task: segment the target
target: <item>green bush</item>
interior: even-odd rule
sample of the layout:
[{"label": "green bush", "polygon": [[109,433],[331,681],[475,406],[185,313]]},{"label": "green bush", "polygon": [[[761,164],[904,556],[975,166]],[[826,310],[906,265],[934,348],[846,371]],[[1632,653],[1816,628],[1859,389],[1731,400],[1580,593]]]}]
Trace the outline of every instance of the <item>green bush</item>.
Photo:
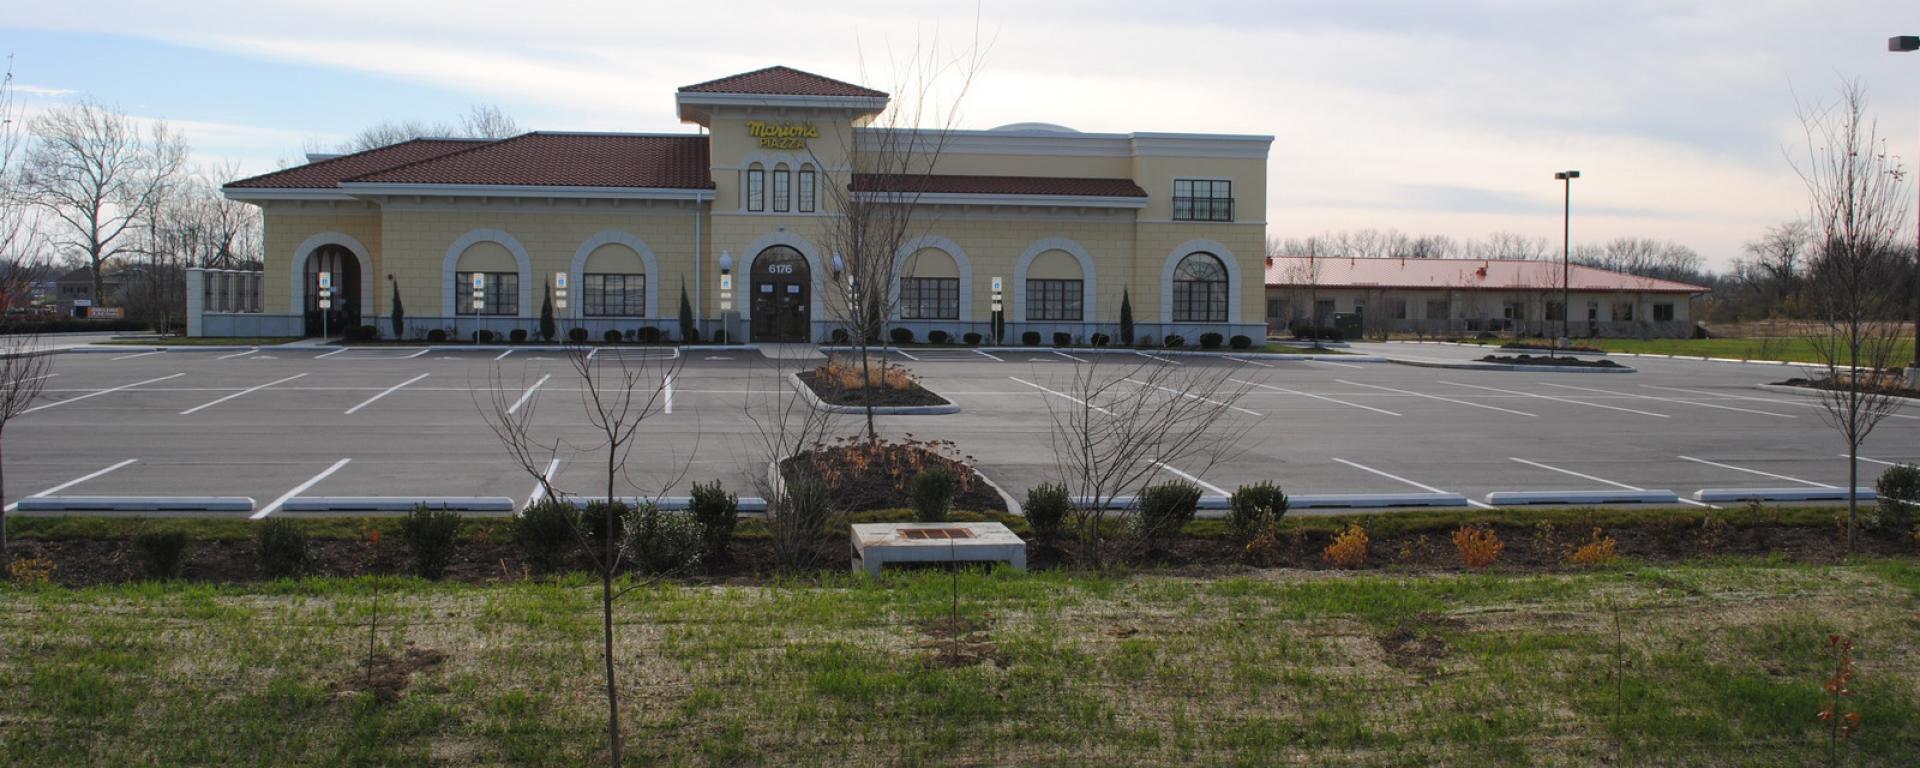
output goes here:
[{"label": "green bush", "polygon": [[579,518],[580,530],[586,544],[597,558],[604,553],[609,538],[619,542],[623,537],[622,532],[626,517],[633,508],[621,501],[592,500],[587,503]]},{"label": "green bush", "polygon": [[626,543],[628,553],[637,568],[644,572],[657,574],[684,573],[699,565],[704,544],[702,527],[691,513],[664,511],[649,502],[631,512],[625,530],[628,537]]},{"label": "green bush", "polygon": [[776,563],[782,569],[792,571],[811,568],[819,558],[819,539],[833,512],[832,488],[817,478],[807,477],[788,481],[775,509],[770,510],[767,523],[773,544]]},{"label": "green bush", "polygon": [[916,521],[926,523],[947,522],[954,498],[958,494],[959,480],[952,470],[940,464],[934,464],[919,472],[911,482],[911,499]]},{"label": "green bush", "polygon": [[1193,519],[1201,492],[1199,486],[1186,481],[1175,481],[1145,488],[1138,499],[1133,520],[1134,536],[1143,543],[1155,546],[1163,544],[1178,535],[1185,524]]},{"label": "green bush", "polygon": [[1879,505],[1877,526],[1898,533],[1908,532],[1912,528],[1914,504],[1920,503],[1920,468],[1912,465],[1898,465],[1889,468],[1882,473],[1875,486]]},{"label": "green bush", "polygon": [[738,496],[726,492],[717,479],[708,484],[694,483],[689,504],[689,511],[701,529],[703,561],[710,562],[724,558],[738,521]]},{"label": "green bush", "polygon": [[1042,541],[1052,541],[1059,537],[1065,525],[1071,506],[1068,489],[1062,484],[1042,484],[1028,490],[1023,511],[1035,537]]},{"label": "green bush", "polygon": [[183,572],[189,540],[188,533],[178,530],[166,531],[142,531],[132,538],[132,546],[142,563],[145,574],[152,579],[178,579]]},{"label": "green bush", "polygon": [[270,516],[258,525],[255,532],[255,545],[256,555],[262,570],[270,578],[282,578],[296,576],[307,570],[310,560],[309,539],[292,520]]},{"label": "green bush", "polygon": [[1199,340],[1200,345],[1203,349],[1214,350],[1220,348],[1223,340],[1223,335],[1217,332],[1205,332],[1200,335]]},{"label": "green bush", "polygon": [[452,561],[461,520],[459,513],[444,508],[434,509],[418,504],[401,522],[401,537],[409,553],[412,570],[418,576],[429,579],[440,579]]},{"label": "green bush", "polygon": [[572,503],[560,500],[544,499],[528,506],[511,521],[511,535],[523,558],[532,569],[543,573],[556,571],[565,565],[569,557],[581,544],[577,527],[581,517],[579,511]]},{"label": "green bush", "polygon": [[1228,529],[1234,540],[1242,544],[1249,542],[1265,528],[1280,521],[1288,509],[1288,498],[1278,485],[1267,481],[1238,487],[1232,495],[1227,520]]}]

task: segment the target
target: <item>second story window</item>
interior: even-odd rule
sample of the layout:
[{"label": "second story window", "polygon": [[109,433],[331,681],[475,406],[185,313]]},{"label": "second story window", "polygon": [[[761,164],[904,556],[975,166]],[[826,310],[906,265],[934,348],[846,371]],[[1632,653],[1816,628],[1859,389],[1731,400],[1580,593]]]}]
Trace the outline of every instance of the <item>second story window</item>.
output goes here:
[{"label": "second story window", "polygon": [[1228,222],[1233,221],[1232,181],[1219,180],[1176,179],[1174,183],[1173,210],[1173,219],[1179,221],[1211,221]]},{"label": "second story window", "polygon": [[776,167],[773,176],[773,210],[783,212],[790,210],[790,172],[784,164]]},{"label": "second story window", "polygon": [[747,170],[747,210],[752,211],[765,211],[765,170],[756,163]]},{"label": "second story window", "polygon": [[811,166],[803,166],[797,175],[797,210],[804,213],[815,212],[815,172]]}]

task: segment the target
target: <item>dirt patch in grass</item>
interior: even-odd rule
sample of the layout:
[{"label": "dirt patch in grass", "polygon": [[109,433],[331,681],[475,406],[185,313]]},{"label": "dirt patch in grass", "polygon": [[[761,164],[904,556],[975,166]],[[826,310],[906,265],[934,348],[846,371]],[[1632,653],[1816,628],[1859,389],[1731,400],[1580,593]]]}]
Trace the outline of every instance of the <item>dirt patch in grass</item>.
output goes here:
[{"label": "dirt patch in grass", "polygon": [[915,382],[901,388],[875,387],[854,389],[842,388],[816,371],[802,371],[796,375],[821,400],[832,405],[862,407],[869,405],[876,407],[931,406],[948,405],[949,401]]},{"label": "dirt patch in grass", "polygon": [[1008,667],[1010,657],[991,639],[986,621],[966,616],[950,617],[922,623],[919,628],[929,639],[918,644],[918,648],[923,652],[922,663],[929,668],[955,668],[989,664],[1002,668]]},{"label": "dirt patch in grass", "polygon": [[371,668],[361,665],[355,672],[331,685],[330,691],[336,695],[347,695],[370,693],[378,701],[389,704],[398,701],[412,683],[415,673],[429,672],[438,668],[448,659],[446,653],[432,649],[421,649],[410,644],[398,655],[382,650],[375,653]]},{"label": "dirt patch in grass", "polygon": [[1488,355],[1479,359],[1484,362],[1512,365],[1607,368],[1622,368],[1619,363],[1606,359],[1587,359],[1565,356],[1554,356],[1550,355],[1536,356],[1525,354],[1517,355]]}]

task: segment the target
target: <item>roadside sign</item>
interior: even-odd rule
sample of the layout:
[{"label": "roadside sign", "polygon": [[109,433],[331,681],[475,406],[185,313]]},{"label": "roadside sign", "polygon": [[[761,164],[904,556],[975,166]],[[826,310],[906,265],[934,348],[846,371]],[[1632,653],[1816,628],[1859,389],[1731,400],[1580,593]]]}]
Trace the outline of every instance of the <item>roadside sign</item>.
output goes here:
[{"label": "roadside sign", "polygon": [[478,291],[484,290],[486,283],[486,274],[477,272],[472,274],[471,279],[471,286],[473,290]]},{"label": "roadside sign", "polygon": [[330,309],[332,305],[331,299],[323,298],[318,301],[318,305],[320,309]]},{"label": "roadside sign", "polygon": [[720,277],[720,290],[724,291],[728,291],[732,290],[732,276],[729,274],[722,274]]},{"label": "roadside sign", "polygon": [[123,309],[119,307],[95,307],[89,306],[87,310],[86,316],[90,318],[103,319],[123,319]]},{"label": "roadside sign", "polygon": [[991,281],[991,290],[996,293],[1002,292],[1002,278],[999,276],[994,276]]},{"label": "roadside sign", "polygon": [[328,271],[318,272],[318,287],[323,290],[332,288],[331,273]]},{"label": "roadside sign", "polygon": [[556,272],[554,276],[554,287],[559,291],[565,291],[568,287],[568,273],[564,272]]},{"label": "roadside sign", "polygon": [[485,310],[485,303],[484,299],[477,298],[472,301],[472,308],[477,312]]}]

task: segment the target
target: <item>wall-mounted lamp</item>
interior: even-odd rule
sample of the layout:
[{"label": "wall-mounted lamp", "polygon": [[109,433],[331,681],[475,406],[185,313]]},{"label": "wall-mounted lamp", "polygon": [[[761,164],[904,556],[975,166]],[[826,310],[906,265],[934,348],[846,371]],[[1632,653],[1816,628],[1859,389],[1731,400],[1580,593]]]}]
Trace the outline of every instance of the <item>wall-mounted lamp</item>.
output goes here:
[{"label": "wall-mounted lamp", "polygon": [[841,274],[844,270],[845,266],[843,258],[840,252],[836,251],[832,257],[832,268],[836,275]]},{"label": "wall-mounted lamp", "polygon": [[719,256],[718,263],[719,268],[722,274],[729,274],[732,268],[733,260],[729,251],[723,250],[722,254]]}]

